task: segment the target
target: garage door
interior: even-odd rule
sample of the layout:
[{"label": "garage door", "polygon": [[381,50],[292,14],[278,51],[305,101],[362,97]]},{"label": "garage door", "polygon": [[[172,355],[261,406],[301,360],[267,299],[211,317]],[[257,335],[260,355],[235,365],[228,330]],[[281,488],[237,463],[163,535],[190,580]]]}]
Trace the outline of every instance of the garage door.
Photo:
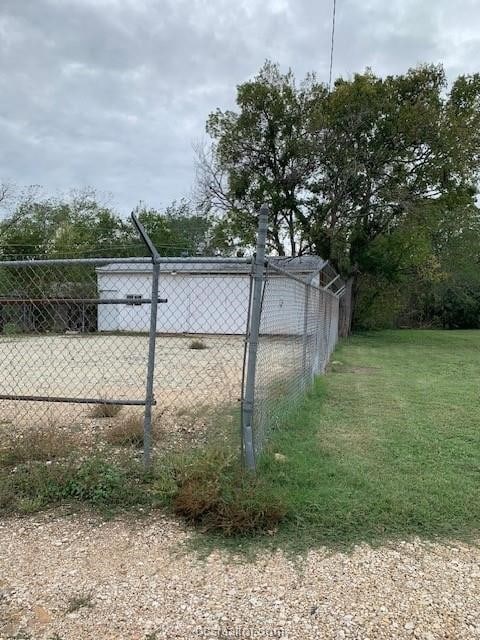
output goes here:
[{"label": "garage door", "polygon": [[189,331],[190,301],[190,297],[189,284],[184,276],[166,274],[160,276],[159,287],[159,298],[166,298],[167,302],[158,305],[157,326],[157,331],[161,333],[181,333]]},{"label": "garage door", "polygon": [[190,285],[191,297],[189,331],[193,333],[236,334],[245,333],[248,307],[249,285],[249,277],[211,275],[213,276],[192,276]]}]

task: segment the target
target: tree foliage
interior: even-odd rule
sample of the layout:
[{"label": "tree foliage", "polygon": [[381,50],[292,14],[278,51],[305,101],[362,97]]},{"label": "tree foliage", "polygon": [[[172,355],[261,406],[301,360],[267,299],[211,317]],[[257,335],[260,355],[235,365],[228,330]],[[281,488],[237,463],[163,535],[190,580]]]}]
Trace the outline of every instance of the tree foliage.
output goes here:
[{"label": "tree foliage", "polygon": [[[0,254],[5,258],[31,259],[36,258],[81,257],[117,257],[145,255],[145,247],[132,225],[111,208],[101,203],[94,192],[87,191],[72,194],[69,198],[56,198],[22,197],[8,216],[0,222]],[[164,255],[196,254],[214,251],[213,219],[205,214],[195,214],[186,200],[169,205],[164,212],[140,204],[135,211],[160,251]]]},{"label": "tree foliage", "polygon": [[379,78],[369,70],[348,80],[338,79],[330,93],[312,74],[298,87],[292,73],[282,74],[277,65],[267,62],[255,79],[239,86],[237,92],[237,111],[217,111],[208,118],[207,130],[213,141],[212,149],[200,157],[199,184],[205,202],[215,210],[222,211],[236,239],[252,243],[255,224],[255,212],[262,201],[270,203],[269,249],[280,254],[317,253],[330,260],[351,283],[352,295],[356,298],[360,276],[377,275],[391,282],[395,271],[405,268],[403,251],[419,252],[413,260],[420,260],[429,246],[424,230],[435,225],[441,215],[455,216],[454,225],[461,224],[463,213],[473,206],[480,159],[480,75],[460,76],[449,89],[442,66],[421,66],[401,75]]},{"label": "tree foliage", "polygon": [[214,220],[212,216],[202,212],[194,212],[189,202],[185,200],[174,202],[161,213],[140,203],[135,212],[161,254],[174,256],[183,254],[192,255],[210,255],[217,250],[217,244],[214,228]]},{"label": "tree foliage", "polygon": [[129,234],[129,226],[114,212],[106,206],[98,203],[94,193],[88,192],[78,192],[67,199],[39,198],[20,199],[12,214],[0,223],[0,249],[2,256],[22,259],[41,258],[103,256],[112,251],[112,256],[122,255],[123,246],[126,242]]}]

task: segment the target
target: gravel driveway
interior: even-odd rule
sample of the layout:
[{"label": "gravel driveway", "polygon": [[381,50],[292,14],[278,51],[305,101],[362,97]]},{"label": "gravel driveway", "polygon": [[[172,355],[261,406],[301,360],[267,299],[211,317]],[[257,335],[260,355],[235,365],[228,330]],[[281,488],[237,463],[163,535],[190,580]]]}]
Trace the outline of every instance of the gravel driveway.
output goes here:
[{"label": "gravel driveway", "polygon": [[281,552],[261,554],[254,562],[243,562],[218,551],[203,560],[186,548],[187,534],[182,526],[158,515],[140,520],[124,519],[105,522],[83,515],[60,516],[56,514],[1,521],[0,528],[0,638],[14,638],[149,640],[169,638],[244,638],[279,637],[301,639],[379,638],[468,639],[480,638],[480,548],[463,544],[447,545],[405,542],[382,548],[358,547],[351,553],[313,552],[296,564]]}]

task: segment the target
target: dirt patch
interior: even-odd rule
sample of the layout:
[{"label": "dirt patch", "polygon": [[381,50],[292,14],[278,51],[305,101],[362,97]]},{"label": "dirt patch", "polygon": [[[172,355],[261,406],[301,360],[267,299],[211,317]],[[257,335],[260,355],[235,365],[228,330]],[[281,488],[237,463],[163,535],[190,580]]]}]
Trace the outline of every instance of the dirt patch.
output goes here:
[{"label": "dirt patch", "polygon": [[[145,395],[148,337],[144,335],[62,335],[46,334],[8,339],[0,337],[0,392],[6,394],[89,398],[117,400],[143,400]],[[161,416],[159,448],[172,448],[203,441],[212,425],[218,423],[217,414],[231,414],[240,403],[244,340],[243,336],[201,336],[206,349],[188,349],[193,336],[158,336],[156,348],[156,367],[154,379],[155,414]],[[33,426],[55,425],[74,434],[81,445],[89,446],[102,439],[104,434],[128,414],[141,415],[144,407],[124,406],[117,416],[95,417],[93,412],[100,404],[75,404],[0,400],[0,441],[6,431],[18,433]],[[301,357],[301,345],[278,337],[262,341],[259,353],[258,374],[259,385],[264,387],[272,381],[283,381],[288,370],[292,376],[299,375],[291,369],[293,363]]]}]

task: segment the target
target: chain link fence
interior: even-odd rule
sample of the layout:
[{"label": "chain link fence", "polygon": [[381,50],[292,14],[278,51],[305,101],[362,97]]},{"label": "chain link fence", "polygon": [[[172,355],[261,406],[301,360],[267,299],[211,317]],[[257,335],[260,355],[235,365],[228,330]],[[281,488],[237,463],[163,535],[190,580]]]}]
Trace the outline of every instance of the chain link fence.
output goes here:
[{"label": "chain link fence", "polygon": [[304,395],[317,375],[324,372],[331,353],[337,341],[338,313],[338,299],[333,293],[320,289],[318,285],[310,283],[311,275],[303,282],[300,276],[279,271],[274,264],[267,262],[261,308],[261,318],[258,342],[253,421],[255,455],[261,452],[271,430],[278,426],[285,416]]},{"label": "chain link fence", "polygon": [[268,209],[264,206],[260,209],[256,254],[253,266],[251,303],[245,360],[245,372],[242,419],[242,452],[245,466],[251,470],[255,469],[257,460],[272,430],[278,426],[303,396],[313,382],[315,376],[324,372],[338,338],[339,310],[339,299],[343,290],[343,282],[330,264],[317,256],[309,256],[289,258],[265,258],[265,248],[268,217]]},{"label": "chain link fence", "polygon": [[[53,430],[66,434],[83,446],[93,445],[102,435],[103,428],[113,420],[136,425],[137,433],[143,425],[143,414],[146,403],[149,333],[138,321],[137,308],[130,295],[115,290],[105,281],[103,290],[98,287],[97,270],[113,259],[60,259],[4,261],[0,263],[0,360],[0,390],[1,430],[5,436],[21,438],[35,430]],[[99,324],[121,306],[130,321],[131,334],[98,330]],[[141,301],[142,309],[150,310],[151,293]],[[129,264],[147,263],[152,259],[138,257]]]},{"label": "chain link fence", "polygon": [[339,281],[329,265],[317,257],[265,259],[261,232],[255,258],[175,258],[160,256],[140,224],[135,221],[149,256],[128,258],[85,258],[0,261],[0,449],[5,436],[22,437],[23,431],[50,427],[86,446],[136,446],[149,464],[152,452],[192,445],[215,434],[235,442],[241,424],[243,457],[248,467],[252,468],[269,435],[292,404],[301,398],[316,374],[323,372],[337,338]]}]

